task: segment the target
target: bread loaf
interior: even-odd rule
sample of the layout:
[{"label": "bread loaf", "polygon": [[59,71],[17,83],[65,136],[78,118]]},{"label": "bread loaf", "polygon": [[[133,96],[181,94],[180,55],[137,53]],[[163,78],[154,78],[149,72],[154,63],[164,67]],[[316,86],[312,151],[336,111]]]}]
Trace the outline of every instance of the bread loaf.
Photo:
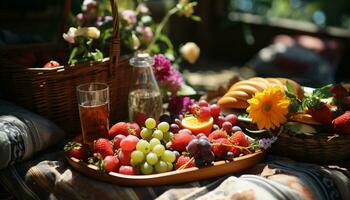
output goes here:
[{"label": "bread loaf", "polygon": [[271,86],[280,86],[284,91],[286,87],[288,81],[294,88],[299,99],[303,99],[303,91],[300,85],[294,81],[290,79],[282,78],[265,78],[255,77],[247,80],[240,81],[232,85],[225,95],[219,99],[218,104],[223,108],[227,108],[246,109],[250,104],[246,101],[254,96],[253,95],[257,92],[261,92]]}]

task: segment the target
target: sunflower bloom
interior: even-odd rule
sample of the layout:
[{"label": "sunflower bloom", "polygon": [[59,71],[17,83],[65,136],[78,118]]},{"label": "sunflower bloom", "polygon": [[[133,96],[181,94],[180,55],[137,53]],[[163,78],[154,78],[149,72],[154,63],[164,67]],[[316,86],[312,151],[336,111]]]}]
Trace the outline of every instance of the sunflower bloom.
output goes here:
[{"label": "sunflower bloom", "polygon": [[255,94],[252,98],[247,101],[251,105],[247,109],[249,116],[253,121],[253,122],[257,124],[259,129],[273,129],[280,126],[281,124],[285,123],[287,119],[286,116],[288,113],[288,109],[290,102],[289,98],[285,94],[279,86],[270,87],[263,91]]}]

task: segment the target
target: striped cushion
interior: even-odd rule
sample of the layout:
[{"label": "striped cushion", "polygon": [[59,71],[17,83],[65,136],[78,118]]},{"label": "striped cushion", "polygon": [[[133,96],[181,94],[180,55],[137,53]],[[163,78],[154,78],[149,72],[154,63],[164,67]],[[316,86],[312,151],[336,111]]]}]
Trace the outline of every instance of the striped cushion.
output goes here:
[{"label": "striped cushion", "polygon": [[35,114],[4,101],[0,100],[0,169],[7,167],[9,165],[20,162],[20,161],[30,159],[35,153],[45,149],[50,146],[56,143],[60,140],[64,138],[64,132],[53,123]]}]

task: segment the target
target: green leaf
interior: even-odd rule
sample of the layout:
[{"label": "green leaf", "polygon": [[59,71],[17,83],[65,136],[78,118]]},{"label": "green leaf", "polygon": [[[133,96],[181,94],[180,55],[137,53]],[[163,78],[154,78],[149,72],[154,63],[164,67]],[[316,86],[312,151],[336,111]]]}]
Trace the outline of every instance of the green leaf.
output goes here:
[{"label": "green leaf", "polygon": [[312,96],[314,96],[322,99],[325,98],[329,98],[333,96],[332,92],[331,94],[331,88],[334,86],[331,84],[324,86],[320,88],[315,89],[312,94]]},{"label": "green leaf", "polygon": [[177,93],[177,95],[182,96],[186,96],[195,95],[196,93],[196,91],[191,87],[185,84],[183,84],[180,89]]},{"label": "green leaf", "polygon": [[294,98],[290,98],[290,102],[291,100],[289,107],[289,112],[293,113],[294,112],[301,112],[303,110],[301,104],[301,103],[298,99]]},{"label": "green leaf", "polygon": [[160,51],[160,47],[156,44],[154,44],[150,46],[150,50],[151,54],[158,54]]},{"label": "green leaf", "polygon": [[200,16],[192,15],[191,18],[193,21],[200,22],[201,21],[201,17]]},{"label": "green leaf", "polygon": [[289,130],[290,130],[291,133],[298,134],[312,135],[316,133],[317,132],[312,126],[295,122],[288,122],[283,126]]},{"label": "green leaf", "polygon": [[74,47],[71,52],[70,55],[68,63],[69,64],[73,64],[76,62],[73,63],[73,61],[76,61],[75,58],[79,50],[79,48],[78,47]]},{"label": "green leaf", "polygon": [[239,113],[238,117],[245,118],[249,118],[249,114],[245,112],[240,114]]},{"label": "green leaf", "polygon": [[95,52],[93,52],[91,53],[93,57],[94,61],[98,61],[103,59],[103,53],[97,49],[96,48]]},{"label": "green leaf", "polygon": [[286,83],[286,87],[288,92],[294,94],[296,97],[296,93],[295,89],[292,84],[288,81]]},{"label": "green leaf", "polygon": [[167,48],[165,52],[168,54],[173,54],[174,52],[174,47],[170,39],[167,35],[162,34],[160,35],[158,40],[166,44],[168,48]]},{"label": "green leaf", "polygon": [[97,28],[102,32],[108,29],[112,29],[113,21],[114,20],[109,20],[111,21],[107,21],[102,24]]}]

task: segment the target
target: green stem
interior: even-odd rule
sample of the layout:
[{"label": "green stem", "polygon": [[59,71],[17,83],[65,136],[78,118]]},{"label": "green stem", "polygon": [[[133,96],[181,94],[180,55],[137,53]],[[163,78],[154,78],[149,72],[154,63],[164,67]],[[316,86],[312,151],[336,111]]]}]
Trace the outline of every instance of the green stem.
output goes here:
[{"label": "green stem", "polygon": [[176,7],[175,7],[170,10],[169,11],[164,17],[160,23],[157,27],[153,38],[148,47],[147,46],[147,51],[149,52],[151,48],[155,43],[158,39],[164,27],[168,21],[171,16],[178,12],[178,8]]}]

